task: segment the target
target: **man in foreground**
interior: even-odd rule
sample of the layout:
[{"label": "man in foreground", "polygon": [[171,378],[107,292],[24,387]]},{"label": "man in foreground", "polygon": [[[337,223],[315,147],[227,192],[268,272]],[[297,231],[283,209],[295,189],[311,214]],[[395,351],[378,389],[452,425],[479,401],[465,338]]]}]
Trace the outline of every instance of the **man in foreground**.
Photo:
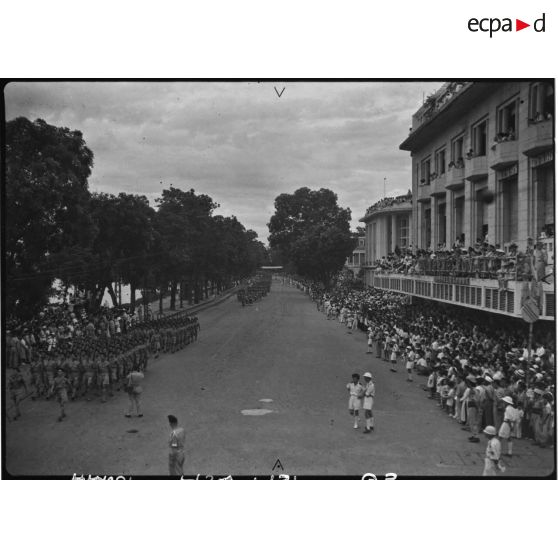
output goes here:
[{"label": "man in foreground", "polygon": [[366,425],[363,433],[368,434],[374,430],[374,419],[372,410],[375,394],[375,388],[374,384],[372,380],[372,376],[370,372],[366,372],[363,376],[365,381],[364,392],[364,399],[363,408],[365,413]]},{"label": "man in foreground", "polygon": [[183,428],[178,426],[177,418],[173,415],[168,415],[168,419],[171,430],[169,441],[169,474],[172,476],[179,476],[183,475],[183,466],[185,458],[184,454],[185,436],[185,432]]}]

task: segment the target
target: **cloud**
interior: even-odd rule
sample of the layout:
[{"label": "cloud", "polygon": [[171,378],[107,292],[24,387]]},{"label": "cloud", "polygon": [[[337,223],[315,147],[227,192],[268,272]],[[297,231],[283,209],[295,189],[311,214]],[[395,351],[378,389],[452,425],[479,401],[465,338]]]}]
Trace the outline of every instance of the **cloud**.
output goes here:
[{"label": "cloud", "polygon": [[[340,205],[351,208],[354,228],[368,206],[383,195],[383,178],[388,177],[388,190],[406,192],[410,184],[410,157],[397,146],[407,135],[412,113],[420,106],[423,92],[435,90],[439,84],[411,82],[289,82],[281,84],[259,82],[13,82],[5,88],[6,119],[24,116],[33,119],[42,118],[51,124],[81,130],[95,157],[89,188],[114,193],[122,191],[144,194],[153,201],[164,186],[191,188],[209,195],[222,206],[217,212],[235,216],[247,227],[257,231],[261,240],[266,241],[268,234],[266,225],[274,211],[273,203],[276,196],[303,186],[332,188],[338,195]],[[286,88],[280,99],[274,91],[274,85]]]}]

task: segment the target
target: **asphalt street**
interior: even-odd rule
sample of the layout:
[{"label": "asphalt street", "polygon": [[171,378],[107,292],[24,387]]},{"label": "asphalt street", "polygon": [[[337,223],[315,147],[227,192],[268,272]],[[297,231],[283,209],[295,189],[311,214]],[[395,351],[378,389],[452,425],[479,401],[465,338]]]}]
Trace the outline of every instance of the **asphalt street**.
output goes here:
[{"label": "asphalt street", "polygon": [[[370,472],[382,479],[387,473],[409,476],[481,476],[486,442],[471,445],[457,423],[442,412],[420,387],[426,379],[417,377],[413,383],[408,383],[401,363],[397,374],[389,371],[389,365],[367,353],[364,333],[349,334],[338,321],[328,321],[303,292],[274,280],[271,294],[256,304],[243,308],[234,297],[199,314],[202,330],[196,343],[177,353],[150,360],[144,385],[143,404],[144,418],[124,418],[128,403],[126,393],[118,392],[104,404],[99,400],[70,402],[67,421],[57,422],[57,404],[53,401],[24,401],[20,420],[6,423],[6,468],[14,475],[167,475],[168,413],[175,414],[187,432],[185,474],[190,475],[319,475],[362,475]],[[354,370],[372,372],[376,386],[375,413],[377,430],[368,436],[355,429],[347,410],[348,395],[345,388]],[[554,449],[541,449],[522,439],[514,444],[515,456],[506,460],[508,468],[504,476],[546,476],[554,470]]]}]

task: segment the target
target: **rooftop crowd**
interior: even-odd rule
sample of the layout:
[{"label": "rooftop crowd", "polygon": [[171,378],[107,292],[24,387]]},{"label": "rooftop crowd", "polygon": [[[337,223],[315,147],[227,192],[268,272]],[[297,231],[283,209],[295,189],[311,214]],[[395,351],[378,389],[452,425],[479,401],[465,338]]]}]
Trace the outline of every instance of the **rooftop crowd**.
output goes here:
[{"label": "rooftop crowd", "polygon": [[370,213],[407,202],[411,203],[412,199],[412,195],[410,191],[407,194],[393,197],[385,197],[380,200],[369,207],[366,212],[366,216]]},{"label": "rooftop crowd", "polygon": [[448,414],[468,432],[470,443],[479,442],[478,434],[487,426],[494,426],[501,437],[506,438],[506,425],[513,424],[506,439],[525,438],[544,448],[553,444],[555,404],[555,341],[553,323],[536,323],[531,357],[529,359],[527,325],[517,320],[460,307],[452,307],[450,314],[445,304],[419,299],[411,304],[410,298],[402,294],[371,288],[362,291],[345,288],[326,291],[318,285],[299,280],[295,285],[309,294],[329,319],[336,319],[352,332],[359,329],[367,334],[369,350],[376,358],[391,362],[393,372],[403,364],[409,382],[418,374],[428,379],[424,388],[444,413]]}]

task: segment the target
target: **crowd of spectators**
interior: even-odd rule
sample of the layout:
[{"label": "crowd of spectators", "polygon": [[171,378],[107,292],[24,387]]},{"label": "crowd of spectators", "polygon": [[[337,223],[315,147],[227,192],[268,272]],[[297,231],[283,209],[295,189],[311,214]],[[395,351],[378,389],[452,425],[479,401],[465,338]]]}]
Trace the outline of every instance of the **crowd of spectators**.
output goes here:
[{"label": "crowd of spectators", "polygon": [[412,201],[412,193],[409,191],[407,194],[394,197],[385,197],[380,200],[369,207],[366,212],[367,215],[372,212],[391,207],[403,203]]},{"label": "crowd of spectators", "polygon": [[516,417],[507,442],[513,437],[530,439],[543,448],[553,445],[555,402],[555,341],[553,323],[535,323],[532,351],[529,355],[527,325],[519,320],[461,307],[452,307],[451,313],[447,311],[447,306],[435,301],[412,300],[406,295],[378,289],[355,290],[344,288],[327,292],[322,286],[298,280],[295,285],[309,294],[329,319],[337,319],[352,331],[359,329],[367,334],[370,351],[377,358],[392,362],[392,370],[396,371],[403,361],[410,382],[418,374],[428,379],[424,388],[444,413],[449,415],[470,433],[469,442],[479,442],[478,433],[486,426],[494,426],[499,433],[512,415]]},{"label": "crowd of spectators", "polygon": [[491,245],[478,239],[473,247],[465,248],[462,237],[458,237],[450,249],[441,243],[436,250],[413,250],[409,248],[401,250],[396,246],[395,251],[375,261],[371,269],[378,273],[395,273],[409,275],[447,276],[507,280],[534,280],[549,282],[552,272],[548,265],[548,254],[542,242],[534,242],[530,238],[525,252],[519,251],[516,244],[509,245],[507,253],[498,245]]},{"label": "crowd of spectators", "polygon": [[47,306],[33,318],[25,321],[14,318],[7,321],[7,354],[9,367],[16,367],[22,362],[29,363],[37,352],[54,352],[59,345],[67,345],[77,338],[109,338],[121,334],[125,334],[134,326],[143,320],[143,310],[141,305],[136,312],[132,312],[128,309],[119,307],[109,308],[104,306],[93,312],[87,312],[83,306],[75,306],[64,303]]}]

